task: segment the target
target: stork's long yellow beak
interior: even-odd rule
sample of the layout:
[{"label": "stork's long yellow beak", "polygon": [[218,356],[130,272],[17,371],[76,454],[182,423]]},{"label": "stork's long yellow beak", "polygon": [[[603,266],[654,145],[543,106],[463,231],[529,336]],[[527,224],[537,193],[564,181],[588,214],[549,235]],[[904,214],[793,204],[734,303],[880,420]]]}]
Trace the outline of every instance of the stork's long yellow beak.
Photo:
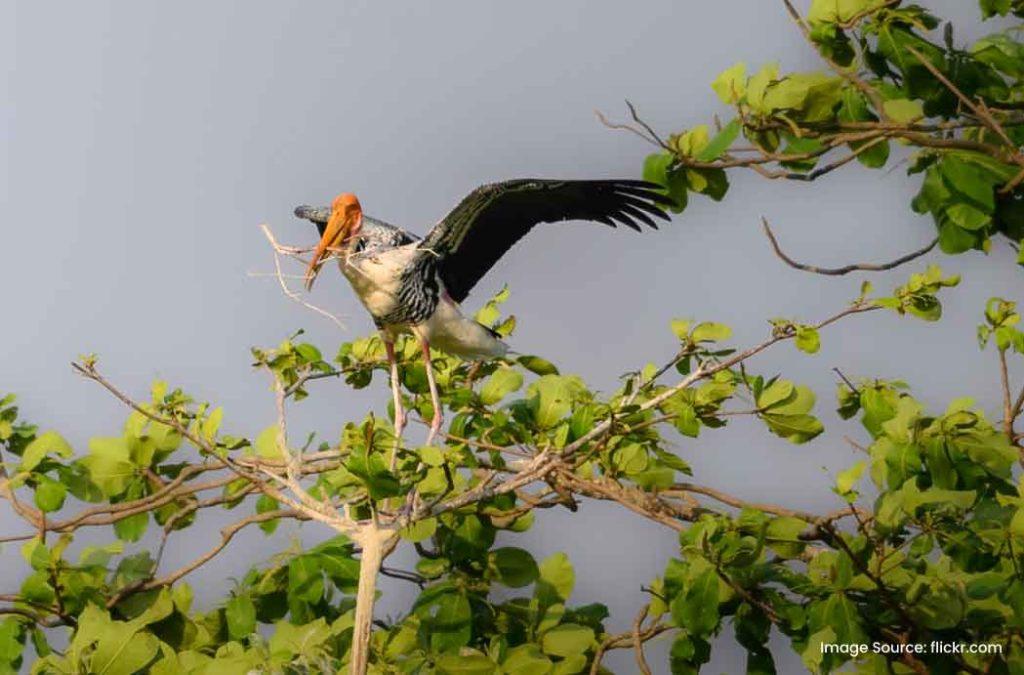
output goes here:
[{"label": "stork's long yellow beak", "polygon": [[353,233],[358,229],[361,222],[362,212],[358,201],[354,195],[347,193],[337,196],[332,205],[332,212],[321,238],[314,252],[313,257],[306,271],[305,280],[305,286],[307,290],[311,288],[322,264],[334,250],[342,248]]}]

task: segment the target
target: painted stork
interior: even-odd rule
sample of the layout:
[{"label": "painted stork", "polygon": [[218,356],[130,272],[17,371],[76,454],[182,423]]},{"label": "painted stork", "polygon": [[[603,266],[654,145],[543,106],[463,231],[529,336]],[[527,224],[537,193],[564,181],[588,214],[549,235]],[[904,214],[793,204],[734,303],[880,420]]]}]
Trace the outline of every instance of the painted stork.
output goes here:
[{"label": "painted stork", "polygon": [[469,194],[422,239],[402,229],[364,215],[357,197],[349,192],[337,196],[330,207],[298,206],[294,215],[315,222],[321,236],[306,273],[306,289],[310,289],[324,261],[337,256],[341,270],[380,331],[387,353],[394,406],[396,438],[400,438],[406,422],[400,391],[394,341],[399,333],[410,333],[418,340],[423,356],[434,413],[427,442],[431,444],[442,424],[442,412],[430,358],[430,347],[464,358],[502,357],[510,350],[497,333],[462,314],[459,306],[475,285],[508,250],[537,224],[573,220],[595,221],[614,227],[619,223],[641,232],[640,222],[657,230],[654,218],[667,219],[663,208],[672,203],[654,184],[633,180],[562,180],[522,179],[481,186]]}]

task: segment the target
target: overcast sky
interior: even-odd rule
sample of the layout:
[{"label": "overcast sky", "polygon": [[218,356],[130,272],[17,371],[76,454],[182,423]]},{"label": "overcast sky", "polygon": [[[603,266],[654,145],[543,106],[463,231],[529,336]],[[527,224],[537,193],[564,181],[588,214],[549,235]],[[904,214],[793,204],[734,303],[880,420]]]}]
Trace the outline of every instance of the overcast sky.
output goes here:
[{"label": "overcast sky", "polygon": [[[708,83],[733,62],[779,60],[784,70],[816,68],[818,63],[778,4],[761,0],[610,2],[559,1],[408,3],[336,2],[6,2],[0,10],[4,79],[0,213],[0,391],[18,392],[24,417],[61,431],[81,449],[90,436],[116,434],[125,414],[119,404],[73,374],[67,364],[82,352],[98,352],[106,374],[140,396],[157,376],[226,407],[226,429],[250,436],[270,422],[273,408],[264,377],[250,370],[249,345],[272,345],[301,326],[331,354],[339,341],[366,333],[373,327],[333,267],[322,277],[312,299],[347,318],[346,333],[286,299],[271,278],[272,256],[256,225],[268,222],[285,242],[310,245],[316,232],[290,215],[297,203],[326,203],[339,191],[355,191],[369,214],[423,233],[467,192],[482,182],[525,176],[578,178],[637,177],[646,148],[637,138],[601,127],[593,110],[621,118],[628,97],[654,126],[666,132],[709,120],[720,108]],[[619,374],[674,352],[668,320],[681,316],[729,322],[740,345],[764,338],[770,317],[821,319],[855,296],[860,279],[813,277],[781,266],[758,229],[765,214],[792,256],[823,265],[890,258],[921,246],[934,236],[933,225],[907,208],[916,185],[899,167],[891,173],[850,168],[812,185],[774,183],[738,174],[724,204],[692,197],[690,209],[659,232],[640,235],[582,223],[539,228],[499,263],[466,303],[472,309],[507,282],[520,327],[511,342],[520,353],[540,353],[608,392]],[[810,445],[791,446],[747,421],[676,448],[694,466],[697,479],[750,498],[825,510],[837,505],[828,477],[855,460],[841,437],[864,433],[833,415],[834,365],[851,375],[905,378],[936,408],[954,396],[971,395],[993,412],[997,403],[993,354],[979,354],[973,333],[985,299],[995,294],[1024,301],[1021,273],[1002,244],[989,255],[930,256],[965,282],[947,294],[946,316],[938,326],[873,313],[826,332],[820,354],[807,358],[787,344],[749,364],[753,371],[785,376],[816,387],[828,432]],[[539,558],[564,549],[578,568],[576,603],[604,602],[612,609],[611,630],[624,630],[644,600],[640,590],[678,550],[673,533],[607,505],[586,503],[577,515],[545,510],[531,532],[504,541],[529,548]],[[383,382],[358,394],[326,381],[292,413],[293,435],[311,429],[333,439],[342,421],[382,407],[388,391]],[[268,542],[258,531],[240,536],[229,553],[189,579],[210,603],[223,592],[225,578],[286,545],[291,529]],[[0,593],[13,590],[24,573],[14,547],[0,553]],[[738,672],[745,664],[743,653],[726,648],[716,654],[707,672]],[[945,17],[974,20],[976,2],[924,2]],[[164,559],[169,568],[194,556],[202,537],[191,535]],[[409,588],[388,589],[382,611],[398,612],[411,599]],[[908,270],[873,277],[879,289],[891,288]],[[298,533],[308,543],[328,534],[310,524]],[[617,654],[608,663],[630,673],[631,655]],[[780,673],[801,668],[793,655],[780,656]],[[665,642],[650,649],[652,663],[664,663]],[[0,506],[0,533],[16,528]],[[413,564],[408,552],[399,552],[396,564]]]}]

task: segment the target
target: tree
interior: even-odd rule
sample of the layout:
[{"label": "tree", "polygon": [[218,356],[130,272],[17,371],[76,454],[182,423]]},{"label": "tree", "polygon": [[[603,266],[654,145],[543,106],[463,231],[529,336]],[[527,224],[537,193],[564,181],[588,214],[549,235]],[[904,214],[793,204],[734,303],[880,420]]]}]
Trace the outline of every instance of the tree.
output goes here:
[{"label": "tree", "polygon": [[[12,395],[0,399],[0,496],[26,527],[1,541],[21,545],[22,587],[0,598],[0,673],[20,669],[28,642],[38,655],[33,671],[67,673],[294,672],[599,673],[608,650],[633,649],[638,670],[650,672],[643,646],[654,638],[671,640],[671,671],[695,672],[709,659],[712,638],[730,629],[748,654],[748,673],[776,672],[767,637],[781,633],[812,671],[829,672],[851,662],[860,673],[1024,672],[1024,435],[1016,427],[1024,407],[1024,387],[1011,380],[1009,362],[1024,353],[1015,303],[994,297],[983,310],[978,342],[1000,360],[1002,409],[992,422],[966,398],[931,413],[900,380],[839,378],[835,400],[865,458],[837,475],[832,489],[847,505],[833,513],[811,513],[728,494],[697,479],[673,446],[674,439],[715,433],[737,415],[758,418],[767,432],[801,445],[822,434],[815,392],[776,373],[757,373],[759,354],[788,346],[813,354],[834,325],[886,310],[931,322],[941,318],[940,292],[958,282],[931,265],[885,296],[865,283],[848,305],[817,319],[775,319],[762,343],[732,347],[727,325],[674,319],[665,332],[666,355],[625,375],[618,390],[603,396],[538,355],[473,363],[433,354],[449,422],[439,445],[416,447],[412,434],[396,439],[386,412],[343,423],[336,439],[305,438],[287,424],[290,408],[323,387],[387,387],[383,342],[374,336],[343,343],[332,360],[297,332],[273,348],[252,349],[254,364],[271,382],[278,415],[264,430],[233,436],[223,410],[158,381],[145,401],[106,379],[95,356],[81,357],[73,369],[126,404],[124,428],[77,453],[59,434],[22,420]],[[714,132],[700,126],[663,140],[635,114],[632,129],[660,146],[644,167],[683,208],[691,191],[722,198],[728,170],[746,167],[773,176],[810,181],[857,159],[871,168],[886,163],[892,140],[914,149],[909,170],[925,175],[914,207],[934,214],[943,251],[986,250],[993,236],[1020,239],[1017,74],[1024,73],[1024,54],[1011,32],[986,38],[970,50],[954,49],[951,29],[942,48],[925,39],[938,24],[925,11],[891,1],[815,0],[806,21],[784,3],[835,73],[780,75],[769,67],[748,78],[738,66],[717,79],[714,87],[738,117]],[[679,541],[679,553],[638,599],[632,630],[616,635],[606,631],[607,608],[570,603],[576,574],[563,553],[538,561],[523,548],[494,545],[497,532],[522,533],[545,508],[574,508],[580,498],[609,501],[662,526]],[[270,533],[284,519],[314,521],[332,534],[308,550],[287,550],[248,570],[211,612],[194,609],[187,575],[230,549],[233,536],[251,525]],[[165,569],[163,549],[221,508],[241,512],[203,555],[177,569]],[[410,340],[397,344],[403,397],[421,419],[432,418],[423,367]],[[396,620],[374,619],[373,605],[381,576],[415,584],[421,591],[412,606]],[[505,335],[515,330],[515,319],[502,314],[505,290],[483,306],[476,318]],[[93,529],[110,531],[110,543],[68,555],[76,536]],[[415,570],[393,570],[385,561],[397,546],[412,547],[420,557]],[[131,548],[149,528],[159,528],[162,544],[155,554]],[[982,1],[985,14],[1024,14],[1021,3]],[[982,652],[944,653],[933,646],[986,645]],[[811,271],[834,273],[790,260],[772,240],[783,260]],[[302,255],[270,238],[278,255]],[[69,638],[63,652],[51,647],[61,631]],[[910,262],[918,251],[883,267]]]},{"label": "tree", "polygon": [[[770,179],[814,181],[855,162],[875,170],[888,165],[893,148],[907,148],[908,173],[922,175],[920,190],[911,203],[914,212],[931,214],[938,230],[937,242],[943,253],[956,254],[971,250],[990,251],[993,237],[1005,237],[1019,253],[1024,231],[1024,208],[1019,188],[1024,179],[1024,157],[1019,148],[1024,136],[1024,92],[1021,67],[1022,50],[1016,26],[987,36],[968,47],[957,46],[953,24],[942,22],[924,7],[895,0],[813,0],[806,18],[787,0],[782,3],[803,35],[828,66],[828,71],[781,73],[777,63],[769,62],[749,74],[746,63],[736,63],[718,76],[711,85],[721,101],[732,109],[733,118],[727,124],[699,125],[663,137],[642,120],[631,104],[632,123],[607,125],[633,132],[659,149],[644,161],[643,176],[664,186],[682,212],[693,192],[721,200],[729,188],[727,172],[746,168]],[[980,0],[982,16],[1024,16],[1024,6],[1014,0]],[[933,38],[942,24],[941,44]],[[1024,252],[1016,260],[1024,265]]]}]

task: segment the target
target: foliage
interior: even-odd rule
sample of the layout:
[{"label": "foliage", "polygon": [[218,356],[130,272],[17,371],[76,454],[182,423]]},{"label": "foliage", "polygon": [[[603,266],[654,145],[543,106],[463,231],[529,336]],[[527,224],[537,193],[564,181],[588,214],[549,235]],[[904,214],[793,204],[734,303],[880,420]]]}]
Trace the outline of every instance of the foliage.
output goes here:
[{"label": "foliage", "polygon": [[[822,433],[812,390],[781,377],[752,374],[749,359],[783,341],[813,354],[826,327],[854,315],[884,308],[934,321],[941,314],[937,292],[957,282],[932,267],[886,297],[870,297],[869,287],[845,309],[817,324],[775,319],[766,341],[741,351],[729,345],[730,328],[714,322],[671,321],[676,353],[661,368],[650,365],[624,376],[621,388],[606,398],[538,356],[471,364],[439,353],[433,359],[450,421],[443,444],[418,447],[397,443],[391,425],[372,415],[344,426],[337,439],[291,446],[284,434],[284,404],[307,397],[314,382],[343,380],[346,386],[363,389],[387,371],[382,342],[375,336],[344,343],[332,363],[297,334],[270,349],[253,349],[255,365],[273,376],[282,418],[246,438],[224,432],[224,412],[160,381],[154,384],[148,402],[133,402],[99,374],[94,356],[78,365],[80,373],[108,388],[133,406],[119,435],[93,439],[79,454],[56,432],[22,422],[11,395],[0,404],[0,439],[7,462],[0,493],[31,528],[20,539],[25,572],[21,589],[8,595],[0,630],[1,668],[18,670],[29,641],[38,655],[33,672],[169,673],[335,671],[351,658],[356,595],[361,573],[359,530],[327,538],[314,548],[291,547],[250,569],[218,603],[196,603],[184,577],[226,549],[235,532],[254,524],[271,533],[281,520],[319,518],[278,487],[296,461],[307,494],[358,522],[395,523],[402,541],[420,554],[415,570],[380,570],[422,589],[406,614],[378,623],[370,638],[370,664],[378,672],[505,673],[596,673],[605,652],[669,634],[673,672],[694,672],[709,658],[711,642],[729,623],[750,655],[750,672],[774,672],[767,640],[772,628],[786,635],[811,669],[832,670],[848,657],[818,652],[823,640],[993,640],[1006,647],[1002,656],[964,660],[964,667],[1005,669],[1022,658],[1024,580],[1020,575],[1024,490],[1011,476],[1020,439],[995,427],[967,401],[954,402],[943,415],[929,415],[900,383],[867,380],[838,390],[842,415],[859,418],[871,440],[865,461],[838,475],[834,489],[847,506],[822,516],[769,505],[754,506],[691,481],[691,468],[673,439],[715,432],[737,414],[760,418],[767,431],[801,445]],[[570,604],[576,574],[563,553],[540,560],[507,540],[530,527],[538,509],[575,506],[579,497],[615,501],[679,534],[680,553],[652,583],[634,632],[610,634],[605,606]],[[162,551],[215,508],[243,512],[210,552],[177,570],[163,570]],[[412,340],[397,343],[404,402],[426,420],[432,415],[423,367]],[[1013,303],[993,299],[979,336],[994,337],[1001,354],[1020,345]],[[109,528],[109,543],[68,554],[83,529]],[[479,316],[491,324],[515,327],[500,315],[505,290]],[[857,484],[866,471],[877,494],[873,511],[864,508]],[[161,543],[154,556],[138,543],[152,527]],[[58,631],[67,631],[68,648],[54,652]],[[858,661],[866,669],[880,667],[874,656]]]},{"label": "foliage", "polygon": [[[908,174],[921,176],[920,189],[910,205],[915,212],[933,216],[941,249],[950,255],[974,249],[989,252],[994,235],[1005,237],[1018,251],[1024,234],[1024,155],[1018,150],[1024,136],[1024,56],[1017,25],[994,32],[969,45],[958,44],[954,28],[920,5],[885,0],[812,0],[807,16],[801,17],[787,0],[786,7],[828,68],[810,72],[783,72],[776,62],[749,69],[742,61],[723,71],[711,85],[721,102],[730,108],[731,121],[711,127],[702,123],[662,138],[647,127],[635,130],[659,148],[644,161],[643,177],[662,185],[682,212],[693,192],[721,200],[729,190],[728,172],[746,167],[770,178],[812,181],[853,162],[874,169],[897,165],[896,157],[906,160]],[[1021,2],[1006,0],[980,0],[983,17],[1024,15]]]}]

